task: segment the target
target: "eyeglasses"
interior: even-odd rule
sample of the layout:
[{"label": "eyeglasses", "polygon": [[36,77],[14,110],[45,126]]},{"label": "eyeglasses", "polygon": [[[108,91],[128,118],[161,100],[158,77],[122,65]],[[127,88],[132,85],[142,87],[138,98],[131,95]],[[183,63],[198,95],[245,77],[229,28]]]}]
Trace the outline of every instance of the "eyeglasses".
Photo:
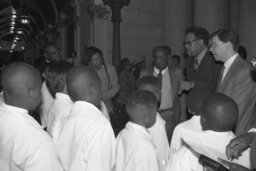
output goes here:
[{"label": "eyeglasses", "polygon": [[210,42],[209,45],[210,48],[215,49],[219,46],[218,45],[224,44],[224,42]]},{"label": "eyeglasses", "polygon": [[182,44],[185,46],[192,46],[192,43],[198,40],[199,39],[195,39],[190,41],[186,41]]}]

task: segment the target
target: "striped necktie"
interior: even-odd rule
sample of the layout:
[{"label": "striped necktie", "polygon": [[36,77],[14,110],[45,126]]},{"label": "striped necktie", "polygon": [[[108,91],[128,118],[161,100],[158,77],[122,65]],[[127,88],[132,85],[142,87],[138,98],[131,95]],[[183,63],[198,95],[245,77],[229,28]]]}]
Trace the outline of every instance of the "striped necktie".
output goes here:
[{"label": "striped necktie", "polygon": [[220,87],[221,83],[222,83],[222,79],[225,67],[224,64],[221,69],[220,74],[218,80],[217,88]]}]

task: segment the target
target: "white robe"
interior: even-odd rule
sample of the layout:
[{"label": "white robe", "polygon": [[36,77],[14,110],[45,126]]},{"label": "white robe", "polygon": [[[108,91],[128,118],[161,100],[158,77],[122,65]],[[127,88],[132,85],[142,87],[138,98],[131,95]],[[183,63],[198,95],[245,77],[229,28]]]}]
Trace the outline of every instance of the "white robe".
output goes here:
[{"label": "white robe", "polygon": [[62,169],[60,164],[58,160],[57,153],[54,147],[54,145],[50,137],[34,119],[29,115],[27,110],[20,108],[8,105],[4,103],[0,105],[0,170],[3,171],[61,171]]},{"label": "white robe", "polygon": [[46,82],[43,82],[42,85],[41,91],[42,95],[42,99],[40,109],[40,114],[41,124],[43,128],[49,128],[50,124],[49,118],[48,116],[48,112],[54,100],[54,99],[51,95],[46,85]]},{"label": "white robe", "polygon": [[196,132],[200,132],[202,131],[202,127],[200,121],[200,116],[194,115],[191,119],[181,123],[176,126],[174,130],[170,146],[169,159],[166,171],[173,171],[171,170],[180,171],[203,171],[203,167],[199,164],[198,159],[198,155],[191,150],[185,143],[184,145],[183,139],[184,135],[183,134],[183,130],[192,130]]},{"label": "white robe", "polygon": [[63,128],[65,123],[68,119],[69,116],[71,112],[72,106],[73,108],[73,103],[69,96],[69,95],[62,93],[56,93],[55,97],[56,97],[48,113],[49,127],[47,130],[47,131],[49,134],[53,139],[54,143],[56,143],[57,138],[58,140],[59,135]]},{"label": "white robe", "polygon": [[137,124],[130,122],[128,122],[125,127],[119,134],[117,138],[116,161],[116,171],[159,171],[159,167],[158,163],[157,154],[156,150],[152,142],[151,136],[146,128]]},{"label": "white robe", "polygon": [[150,128],[148,129],[152,138],[152,141],[156,148],[158,158],[159,166],[161,171],[165,171],[168,160],[169,150],[169,144],[165,127],[165,122],[159,114],[157,113],[156,117],[156,121],[154,125]]},{"label": "white robe", "polygon": [[171,154],[177,152],[182,146],[183,148],[183,143],[182,136],[183,138],[182,131],[183,130],[185,129],[197,131],[201,132],[202,131],[202,127],[200,121],[201,116],[194,115],[192,118],[177,125],[174,130],[172,137],[171,143],[170,146],[170,151],[169,156],[173,155]]},{"label": "white robe", "polygon": [[[232,131],[228,132],[220,132],[210,131],[212,130],[206,131],[198,132],[191,130],[183,130],[182,134],[184,142],[185,142],[195,151],[200,154],[202,154],[218,162],[218,158],[221,158],[225,160],[228,160],[225,153],[226,149],[226,147],[229,143],[235,136]],[[250,148],[243,152],[241,158],[240,156],[238,160],[233,160],[232,162],[236,163],[245,167],[250,168]]]},{"label": "white robe", "polygon": [[64,169],[68,171],[110,171],[114,168],[115,154],[115,139],[113,131],[109,121],[103,116],[100,110],[90,103],[82,101],[75,102],[70,115],[69,119],[66,123],[56,143],[59,158]]}]

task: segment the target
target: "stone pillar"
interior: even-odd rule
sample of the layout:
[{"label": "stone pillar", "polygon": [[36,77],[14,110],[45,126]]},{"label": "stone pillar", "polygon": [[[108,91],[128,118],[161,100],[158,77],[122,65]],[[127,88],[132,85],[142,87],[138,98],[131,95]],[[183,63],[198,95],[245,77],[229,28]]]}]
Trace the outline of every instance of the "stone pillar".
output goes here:
[{"label": "stone pillar", "polygon": [[193,7],[193,25],[196,26],[204,27],[205,28],[211,33],[219,29],[227,27],[230,27],[230,0],[194,0]]},{"label": "stone pillar", "polygon": [[109,5],[112,11],[112,20],[111,20],[113,23],[113,40],[112,57],[112,63],[116,66],[114,67],[118,68],[120,61],[121,57],[121,53],[120,36],[120,24],[122,20],[121,17],[121,9],[125,6],[129,5],[130,1],[131,0],[103,0],[103,2],[107,5]]},{"label": "stone pillar", "polygon": [[243,45],[247,50],[247,60],[251,60],[251,58],[256,56],[256,47],[255,49],[256,36],[255,32],[256,28],[256,5],[255,1],[247,0],[240,0],[240,6],[239,23],[238,28],[239,26],[239,33],[240,45]]},{"label": "stone pillar", "polygon": [[[192,24],[192,0],[165,0],[165,4],[164,35],[164,44],[170,46],[172,50],[172,54],[174,54],[183,55],[184,51],[183,43],[184,39],[185,30],[186,28],[191,26]],[[184,61],[183,60],[180,62],[184,64]]]}]

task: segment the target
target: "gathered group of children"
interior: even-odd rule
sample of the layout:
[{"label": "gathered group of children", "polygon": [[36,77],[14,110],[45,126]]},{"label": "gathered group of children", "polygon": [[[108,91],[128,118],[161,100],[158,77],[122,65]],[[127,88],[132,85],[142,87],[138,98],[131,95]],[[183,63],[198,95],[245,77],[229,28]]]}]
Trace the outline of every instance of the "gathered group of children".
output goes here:
[{"label": "gathered group of children", "polygon": [[[35,110],[41,100],[41,75],[31,66],[24,63],[14,63],[6,67],[2,75],[4,101],[0,106],[0,170],[53,171],[61,170],[70,171],[165,171],[185,171],[192,170],[197,171],[204,170],[204,166],[197,161],[202,154],[216,161],[220,158],[227,160],[225,149],[230,140],[236,136],[232,132],[238,117],[238,107],[232,99],[222,94],[195,88],[191,91],[190,99],[187,99],[189,112],[193,115],[191,119],[177,125],[169,145],[165,127],[165,122],[157,111],[160,103],[161,95],[161,83],[157,77],[151,76],[142,77],[138,82],[137,90],[131,93],[126,104],[126,111],[130,120],[116,138],[113,131],[106,108],[102,100],[100,80],[96,72],[91,68],[84,66],[74,67],[67,62],[50,63],[44,72],[46,90],[54,97],[49,109],[46,125],[48,136],[39,124],[28,115],[29,111]],[[239,159],[232,161],[250,169],[249,149],[243,153]]]}]

